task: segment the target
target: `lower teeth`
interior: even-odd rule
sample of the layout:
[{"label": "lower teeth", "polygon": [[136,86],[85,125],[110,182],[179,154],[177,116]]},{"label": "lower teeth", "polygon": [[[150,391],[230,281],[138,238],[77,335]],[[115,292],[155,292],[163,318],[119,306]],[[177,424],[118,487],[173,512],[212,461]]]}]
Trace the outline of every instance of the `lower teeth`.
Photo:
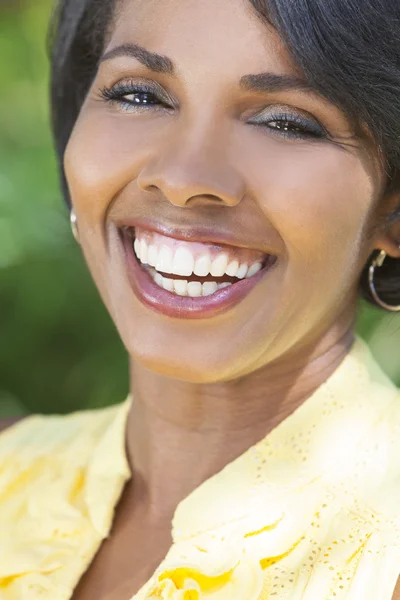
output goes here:
[{"label": "lower teeth", "polygon": [[147,266],[148,271],[157,285],[166,290],[181,296],[199,297],[204,296],[208,296],[224,288],[233,285],[229,282],[218,283],[213,281],[209,281],[202,283],[197,281],[177,280],[172,280],[174,279],[164,277],[153,268],[149,266]]}]

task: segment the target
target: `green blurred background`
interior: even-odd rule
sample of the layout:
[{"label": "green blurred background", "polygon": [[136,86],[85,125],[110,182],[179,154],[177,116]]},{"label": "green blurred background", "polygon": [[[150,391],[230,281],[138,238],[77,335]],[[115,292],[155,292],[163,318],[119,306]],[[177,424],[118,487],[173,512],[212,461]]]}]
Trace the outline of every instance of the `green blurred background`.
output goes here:
[{"label": "green blurred background", "polygon": [[[122,401],[128,390],[128,360],[111,320],[101,303],[77,246],[71,235],[67,213],[60,194],[49,126],[47,91],[48,87],[48,64],[45,44],[47,24],[51,10],[51,0],[0,0],[0,303],[0,417],[27,414],[34,412],[63,413],[88,407],[98,407]],[[367,307],[361,303],[358,331],[369,343],[386,372],[400,384],[400,318]]]}]

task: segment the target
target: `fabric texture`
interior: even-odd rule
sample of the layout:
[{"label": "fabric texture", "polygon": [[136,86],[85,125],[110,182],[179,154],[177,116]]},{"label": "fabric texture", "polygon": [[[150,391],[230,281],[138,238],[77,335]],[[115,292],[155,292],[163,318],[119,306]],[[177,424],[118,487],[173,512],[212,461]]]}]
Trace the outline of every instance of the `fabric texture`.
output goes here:
[{"label": "fabric texture", "polygon": [[131,477],[125,453],[125,423],[130,403],[129,399],[122,404],[105,409],[76,412],[65,416],[30,416],[0,434],[0,600],[69,600],[75,586],[91,562],[101,543],[110,530],[115,506],[122,492],[124,482]]},{"label": "fabric texture", "polygon": [[[344,361],[320,388],[267,436],[196,489],[178,505],[172,524],[173,544],[157,571],[131,600],[203,600],[391,600],[400,568],[400,392],[381,371],[366,344],[358,337]],[[114,510],[125,483],[131,476],[125,450],[125,427],[132,398],[114,407],[74,413],[66,416],[31,416],[0,434],[0,600],[69,600],[77,583],[93,559],[103,539],[110,533]]]}]

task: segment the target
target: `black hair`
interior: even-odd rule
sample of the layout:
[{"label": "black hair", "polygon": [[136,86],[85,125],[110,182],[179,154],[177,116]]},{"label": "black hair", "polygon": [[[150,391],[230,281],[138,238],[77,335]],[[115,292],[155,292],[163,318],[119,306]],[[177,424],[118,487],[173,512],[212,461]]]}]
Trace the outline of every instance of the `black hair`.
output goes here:
[{"label": "black hair", "polygon": [[[400,0],[347,0],[248,0],[255,12],[265,23],[274,27],[284,42],[289,53],[306,78],[322,95],[341,109],[359,129],[366,128],[375,144],[387,181],[385,193],[400,193]],[[68,206],[70,201],[63,165],[63,157],[68,140],[85,98],[96,74],[98,65],[113,18],[116,0],[59,0],[49,31],[51,66],[51,89],[52,123],[59,163],[63,193]],[[375,286],[379,295],[389,305],[400,305],[400,260],[387,257],[383,266],[376,270]],[[375,304],[368,286],[368,262],[363,271],[360,281],[360,293],[368,301]],[[400,217],[400,210],[390,216],[392,222]]]}]

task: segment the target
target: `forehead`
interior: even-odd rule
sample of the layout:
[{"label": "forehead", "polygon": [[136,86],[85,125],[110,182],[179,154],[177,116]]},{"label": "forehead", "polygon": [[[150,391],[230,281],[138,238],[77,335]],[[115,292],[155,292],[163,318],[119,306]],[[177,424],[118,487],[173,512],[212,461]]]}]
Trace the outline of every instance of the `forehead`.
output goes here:
[{"label": "forehead", "polygon": [[298,72],[277,32],[268,24],[261,21],[249,0],[121,0],[107,49],[127,42],[138,44],[154,52],[168,56],[183,74],[204,71],[205,65],[210,77],[214,68],[220,73],[248,73],[268,70],[286,74]]}]

